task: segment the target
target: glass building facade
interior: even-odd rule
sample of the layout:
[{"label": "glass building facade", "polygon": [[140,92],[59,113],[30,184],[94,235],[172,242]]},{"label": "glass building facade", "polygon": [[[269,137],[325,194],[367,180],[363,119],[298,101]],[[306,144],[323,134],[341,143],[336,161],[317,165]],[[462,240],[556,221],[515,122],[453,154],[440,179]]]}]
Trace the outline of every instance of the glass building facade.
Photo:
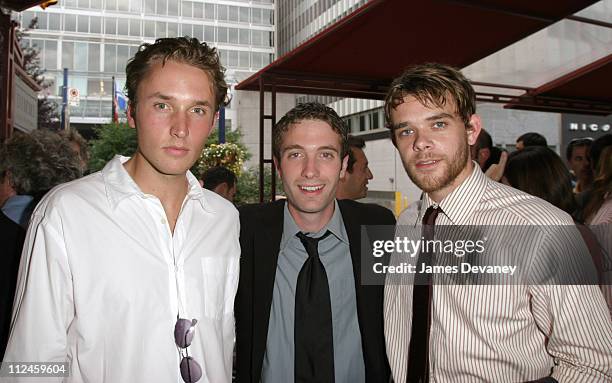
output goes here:
[{"label": "glass building facade", "polygon": [[46,71],[45,76],[54,83],[49,90],[49,98],[61,104],[61,87],[63,83],[63,68],[69,68],[69,86],[78,89],[80,94],[79,106],[70,108],[71,124],[96,124],[110,122],[111,116],[112,76],[123,89],[126,63],[142,42],[151,42],[160,37],[191,36],[206,41],[219,49],[221,60],[227,70],[226,74],[228,82],[233,85],[273,61],[276,52],[274,0],[227,1],[147,0],[62,0],[58,4],[43,11],[37,6],[16,16],[23,27],[27,27],[35,16],[38,20],[38,27],[27,32],[26,43],[37,46],[40,50],[41,65]]}]

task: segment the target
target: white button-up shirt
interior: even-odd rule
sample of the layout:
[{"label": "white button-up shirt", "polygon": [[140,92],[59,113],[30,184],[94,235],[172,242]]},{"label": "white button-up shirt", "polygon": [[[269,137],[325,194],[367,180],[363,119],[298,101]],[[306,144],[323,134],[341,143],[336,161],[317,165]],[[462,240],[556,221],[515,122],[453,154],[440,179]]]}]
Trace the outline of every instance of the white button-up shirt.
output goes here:
[{"label": "white button-up shirt", "polygon": [[[179,369],[180,356],[173,334],[176,317],[198,320],[189,354],[204,368],[201,382],[231,382],[234,330],[233,307],[239,272],[239,228],[238,213],[231,203],[211,192],[201,188],[193,175],[187,172],[189,188],[172,235],[160,200],[141,191],[122,165],[128,158],[116,156],[102,171],[56,188],[45,197],[33,214],[21,261],[10,338],[4,361],[23,362],[70,361],[70,378],[63,378],[68,382],[182,382]],[[41,382],[40,377],[29,381]]]}]

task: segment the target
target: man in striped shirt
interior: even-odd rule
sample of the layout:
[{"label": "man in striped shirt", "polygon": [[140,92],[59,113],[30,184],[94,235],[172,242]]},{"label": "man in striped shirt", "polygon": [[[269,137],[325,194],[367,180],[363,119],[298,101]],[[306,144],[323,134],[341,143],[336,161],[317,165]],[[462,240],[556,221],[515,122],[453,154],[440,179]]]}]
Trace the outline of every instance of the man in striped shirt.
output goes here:
[{"label": "man in striped shirt", "polygon": [[[518,382],[531,381],[554,382],[612,382],[612,323],[601,293],[596,285],[511,284],[485,285],[419,285],[388,275],[385,290],[385,332],[389,362],[395,382]],[[399,152],[408,175],[424,192],[422,200],[406,209],[398,219],[398,229],[419,227],[422,220],[431,225],[432,211],[436,229],[440,225],[534,226],[548,229],[573,224],[570,216],[542,200],[488,179],[470,158],[469,146],[474,144],[481,129],[481,121],[475,110],[475,92],[466,78],[457,69],[437,64],[425,64],[410,68],[393,82],[385,102],[385,112],[393,143]],[[577,254],[585,251],[585,244],[569,228],[567,237],[543,235],[539,247],[517,236],[507,238],[513,256],[535,264],[547,250],[547,255]]]}]

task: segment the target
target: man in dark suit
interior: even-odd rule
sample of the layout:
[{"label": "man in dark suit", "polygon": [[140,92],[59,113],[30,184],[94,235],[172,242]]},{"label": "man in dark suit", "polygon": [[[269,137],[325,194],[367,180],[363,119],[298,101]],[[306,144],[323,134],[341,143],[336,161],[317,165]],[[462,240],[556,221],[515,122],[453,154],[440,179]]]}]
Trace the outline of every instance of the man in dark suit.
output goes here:
[{"label": "man in dark suit", "polygon": [[242,252],[239,285],[235,307],[237,339],[237,382],[388,382],[389,368],[385,352],[382,307],[383,287],[362,284],[362,271],[369,267],[369,257],[364,253],[363,261],[368,260],[368,266],[362,264],[361,247],[361,225],[394,225],[395,219],[390,211],[379,206],[362,204],[348,200],[337,201],[335,197],[339,178],[345,173],[348,157],[347,131],[344,123],[332,109],[317,103],[299,104],[284,116],[273,129],[272,140],[274,161],[282,180],[287,199],[266,204],[245,206],[240,211],[241,228],[240,239]]},{"label": "man in dark suit", "polygon": [[5,351],[8,340],[14,296],[15,294],[18,271],[22,249],[25,237],[25,230],[20,226],[5,215],[4,213],[0,212],[0,249],[2,249],[2,253],[0,257],[0,360],[2,359]]}]

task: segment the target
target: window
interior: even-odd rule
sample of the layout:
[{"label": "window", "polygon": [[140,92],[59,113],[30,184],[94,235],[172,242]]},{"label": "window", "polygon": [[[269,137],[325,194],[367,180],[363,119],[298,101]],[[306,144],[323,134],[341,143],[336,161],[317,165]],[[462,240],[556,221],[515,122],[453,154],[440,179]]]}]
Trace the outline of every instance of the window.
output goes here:
[{"label": "window", "polygon": [[141,21],[137,19],[130,19],[129,22],[129,28],[130,26],[129,35],[132,36],[140,36],[141,32],[140,31],[141,25]]},{"label": "window", "polygon": [[112,35],[116,34],[116,19],[114,18],[106,18],[105,21],[105,33],[108,34],[112,34]]},{"label": "window", "polygon": [[227,43],[228,41],[228,32],[226,27],[218,27],[217,32],[217,41],[221,43]]},{"label": "window", "polygon": [[[141,0],[130,0],[130,12],[135,13],[141,13],[142,11],[142,5]],[[125,0],[124,0],[124,2],[128,2]]]},{"label": "window", "polygon": [[215,28],[212,26],[204,26],[204,40],[208,42],[214,42],[215,40],[214,31],[215,33]]},{"label": "window", "polygon": [[194,25],[193,26],[193,33],[192,37],[194,37],[198,39],[202,39],[203,33],[203,26],[198,24]]},{"label": "window", "polygon": [[[185,17],[193,17],[193,3],[189,2],[183,2],[181,8],[182,16]],[[201,9],[202,5],[202,4],[199,4]]]},{"label": "window", "polygon": [[359,116],[359,131],[365,131],[366,129],[366,119],[364,115],[360,115],[362,116]]},{"label": "window", "polygon": [[[167,15],[167,0],[156,0],[156,14],[161,15]],[[176,0],[171,0],[174,1]]]},{"label": "window", "polygon": [[379,113],[377,112],[372,112],[374,113],[370,114],[370,130],[378,129],[380,127],[379,124]]},{"label": "window", "polygon": [[204,16],[204,4],[200,3],[193,3],[193,17],[198,19],[202,19]]},{"label": "window", "polygon": [[102,21],[101,17],[97,16],[90,16],[90,33],[101,33],[101,21]]},{"label": "window", "polygon": [[242,68],[249,68],[249,56],[250,56],[248,51],[240,51],[239,54],[239,59],[238,66]]},{"label": "window", "polygon": [[[73,32],[76,31],[76,15],[66,14],[64,16],[64,30]],[[39,26],[42,30],[43,29],[40,25],[40,20],[42,19],[39,19]]]},{"label": "window", "polygon": [[35,13],[25,11],[27,12],[22,12],[21,17],[21,27],[25,28],[29,27],[29,26],[31,22],[34,18],[35,17]]},{"label": "window", "polygon": [[[88,71],[88,43],[80,42],[75,42],[74,45],[74,70],[81,71]],[[85,89],[82,90],[85,91]]]},{"label": "window", "polygon": [[239,32],[239,43],[245,45],[249,45],[250,43],[250,30],[246,29],[240,29]]},{"label": "window", "polygon": [[144,4],[145,14],[150,15],[155,14],[155,2],[151,0],[147,0],[149,1],[145,1]]},{"label": "window", "polygon": [[106,44],[104,50],[104,71],[107,72],[115,72],[116,70],[116,45],[112,44]]},{"label": "window", "polygon": [[248,23],[250,20],[250,9],[246,7],[240,7],[239,10],[239,21],[242,22]]},{"label": "window", "polygon": [[49,16],[48,25],[48,29],[57,31],[61,30],[61,15],[56,13],[50,13]]},{"label": "window", "polygon": [[92,72],[96,72],[100,71],[100,45],[96,43],[90,43],[89,45],[88,58],[88,70]]},{"label": "window", "polygon": [[204,18],[210,20],[214,20],[215,18],[215,4],[205,3],[205,11]]},{"label": "window", "polygon": [[238,65],[238,52],[236,51],[228,51],[228,56],[227,65],[231,67],[237,67]]},{"label": "window", "polygon": [[228,42],[232,44],[238,44],[239,42],[238,34],[239,30],[235,28],[228,28]]},{"label": "window", "polygon": [[87,33],[90,31],[88,30],[89,24],[89,16],[79,15],[77,19],[77,28],[78,32],[82,32]]},{"label": "window", "polygon": [[144,33],[145,37],[155,38],[155,23],[154,21],[146,20],[145,23]]},{"label": "window", "polygon": [[117,72],[123,71],[126,65],[129,58],[129,47],[126,45],[117,45]]},{"label": "window", "polygon": [[129,33],[129,21],[128,19],[118,18],[117,21],[117,34],[127,36]]},{"label": "window", "polygon": [[89,0],[78,0],[78,7],[81,8],[89,8]]},{"label": "window", "polygon": [[228,19],[228,6],[226,5],[218,5],[217,8],[218,15],[218,19],[222,21],[227,21]]},{"label": "window", "polygon": [[251,9],[252,19],[252,23],[255,24],[261,24],[262,20],[262,10],[258,8],[253,8]]},{"label": "window", "polygon": [[106,1],[105,8],[107,10],[116,10],[117,6],[117,0],[104,0]]},{"label": "window", "polygon": [[179,14],[178,10],[178,6],[179,0],[170,0],[168,4],[168,15],[172,16],[176,16]]},{"label": "window", "polygon": [[68,68],[69,70],[73,69],[74,47],[74,43],[72,42],[63,42],[62,49],[62,68]]},{"label": "window", "polygon": [[166,23],[164,22],[156,22],[156,33],[155,37],[159,38],[166,37],[167,33],[166,28]]},{"label": "window", "polygon": [[262,9],[261,12],[261,23],[273,25],[274,24],[273,19],[273,14],[272,10],[266,9]]},{"label": "window", "polygon": [[121,12],[128,12],[129,10],[129,4],[128,0],[118,0],[117,3],[117,10]]},{"label": "window", "polygon": [[229,21],[238,22],[239,20],[239,7],[233,6],[229,6],[228,13],[228,17]]},{"label": "window", "polygon": [[[178,36],[178,24],[176,23],[168,23],[167,26],[167,37],[174,37]],[[201,34],[199,38],[198,36],[198,39],[201,39]]]},{"label": "window", "polygon": [[190,24],[181,24],[180,27],[180,32],[181,36],[193,36],[193,26]]},{"label": "window", "polygon": [[57,42],[48,40],[45,43],[44,64],[44,68],[48,70],[54,70],[58,69],[57,66]]}]

